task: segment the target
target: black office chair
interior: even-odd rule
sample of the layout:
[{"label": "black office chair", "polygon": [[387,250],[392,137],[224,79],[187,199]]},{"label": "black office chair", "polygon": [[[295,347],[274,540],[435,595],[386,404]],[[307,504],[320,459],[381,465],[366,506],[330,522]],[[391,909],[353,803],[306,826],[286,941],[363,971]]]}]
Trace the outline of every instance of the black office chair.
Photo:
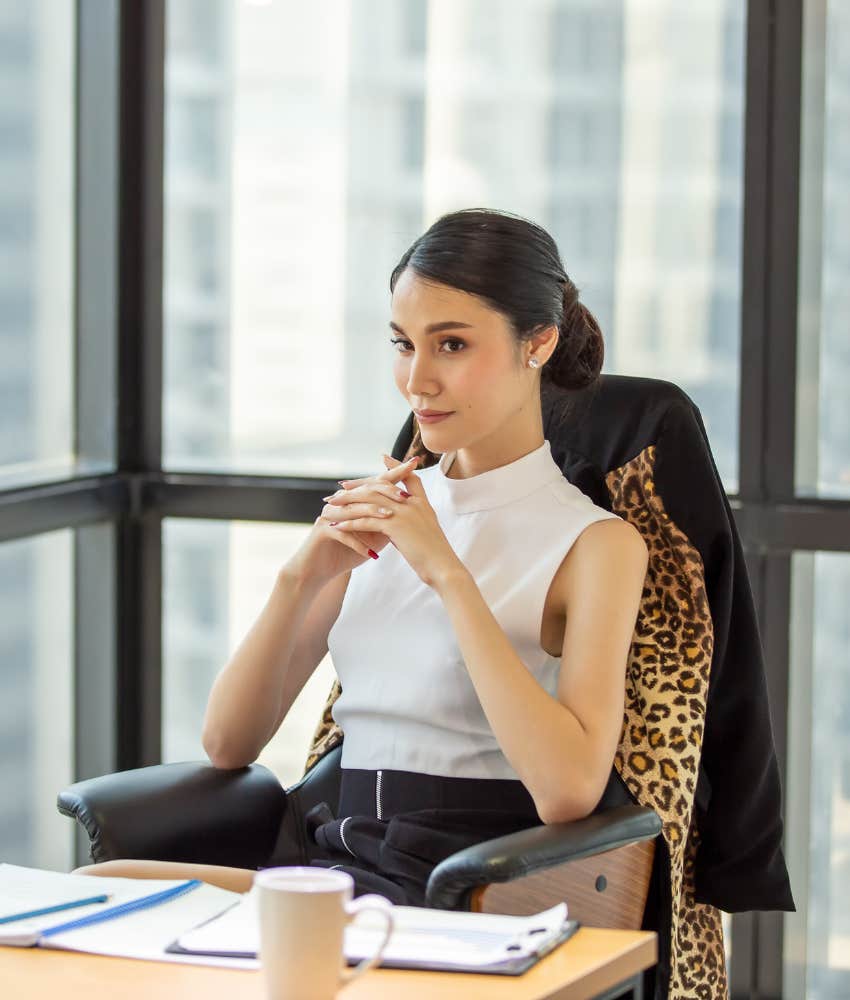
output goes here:
[{"label": "black office chair", "polygon": [[[583,820],[520,831],[459,851],[436,866],[427,885],[426,906],[529,914],[566,898],[571,915],[588,925],[651,928],[659,931],[659,964],[650,986],[655,995],[725,995],[725,959],[719,909],[793,909],[780,846],[782,830],[779,781],[769,717],[759,637],[739,540],[697,408],[678,387],[656,380],[604,375],[591,389],[571,393],[543,383],[544,433],[564,474],[596,502],[636,524],[649,547],[650,561],[628,665],[625,720],[611,778],[596,812]],[[329,712],[339,689],[335,683],[313,741],[304,778],[286,791],[268,770],[258,765],[227,772],[196,762],[142,768],[76,783],[59,795],[59,811],[78,820],[89,834],[92,860],[142,858],[259,867],[271,863],[307,864],[317,849],[307,836],[304,816],[317,802],[338,802],[342,735]],[[391,452],[398,459],[421,453],[427,466],[439,458],[426,452],[410,414]],[[734,739],[736,768],[729,768],[729,746]]]}]

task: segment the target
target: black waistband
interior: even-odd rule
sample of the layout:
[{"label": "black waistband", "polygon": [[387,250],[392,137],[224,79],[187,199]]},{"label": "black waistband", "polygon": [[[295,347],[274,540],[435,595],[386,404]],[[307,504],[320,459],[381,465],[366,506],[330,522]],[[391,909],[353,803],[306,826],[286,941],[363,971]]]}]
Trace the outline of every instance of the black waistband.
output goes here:
[{"label": "black waistband", "polygon": [[485,809],[496,810],[528,817],[531,822],[540,822],[532,797],[521,781],[508,779],[481,779],[450,777],[397,770],[376,771],[364,769],[342,768],[338,816],[363,815],[386,819],[397,814],[422,809]]}]

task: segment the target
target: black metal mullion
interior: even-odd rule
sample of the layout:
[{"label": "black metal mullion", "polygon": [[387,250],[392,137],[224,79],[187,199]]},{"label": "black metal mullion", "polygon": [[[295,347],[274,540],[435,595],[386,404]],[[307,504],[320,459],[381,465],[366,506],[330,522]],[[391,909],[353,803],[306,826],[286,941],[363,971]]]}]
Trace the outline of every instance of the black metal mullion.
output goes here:
[{"label": "black metal mullion", "polygon": [[803,0],[783,0],[774,4],[773,59],[770,116],[770,165],[768,264],[768,307],[765,332],[767,342],[765,447],[764,452],[764,480],[770,501],[781,502],[794,498],[794,469],[796,417],[799,244],[799,186],[802,91],[802,52]]},{"label": "black metal mullion", "polygon": [[[791,663],[790,626],[792,611],[793,554],[787,550],[782,552],[772,551],[761,557],[763,573],[760,615],[765,657],[766,677],[776,753],[782,779],[783,805],[787,809],[788,770],[789,696]],[[753,957],[753,996],[759,1000],[780,1000],[785,996],[784,981],[784,915],[779,912],[760,912],[755,914],[758,947]]]},{"label": "black metal mullion", "polygon": [[157,472],[161,469],[162,289],[163,196],[164,0],[125,0],[121,7],[120,30],[120,221],[119,370],[118,458],[121,472]]},{"label": "black metal mullion", "polygon": [[765,435],[765,371],[768,295],[767,246],[769,202],[769,159],[772,21],[770,0],[749,0],[747,10],[744,171],[739,412],[739,496],[742,501],[761,501],[765,490],[762,460]]},{"label": "black metal mullion", "polygon": [[15,489],[0,492],[0,542],[31,536],[63,528],[72,528],[118,517],[127,506],[127,486],[120,476],[111,475],[65,481]]},{"label": "black metal mullion", "polygon": [[729,974],[729,991],[731,1000],[750,1000],[754,997],[752,985],[756,977],[757,936],[758,932],[756,914],[751,912],[732,914],[732,953]]},{"label": "black metal mullion", "polygon": [[[802,0],[785,0],[774,5],[773,62],[770,113],[770,164],[768,267],[767,355],[764,460],[764,482],[767,500],[774,506],[793,499],[795,479],[797,368],[797,325],[798,321],[800,120],[802,87]],[[788,727],[788,698],[790,665],[791,555],[787,552],[770,551],[764,561],[764,590],[761,610],[767,684],[777,754],[784,787],[787,780],[786,754]],[[755,989],[760,998],[781,998],[783,994],[784,928],[781,913],[759,913]]]},{"label": "black metal mullion", "polygon": [[738,530],[748,547],[758,551],[791,552],[798,550],[813,550],[850,551],[850,501],[819,499],[800,499],[789,503],[749,503],[733,504],[733,512]]},{"label": "black metal mullion", "polygon": [[163,175],[165,0],[125,0],[121,7],[120,28],[120,258],[118,346],[118,469],[132,480],[130,512],[120,525],[117,547],[117,692],[120,722],[118,754],[121,768],[159,762],[161,754],[161,518],[154,512],[143,512],[139,498],[137,476],[159,475],[161,468]]},{"label": "black metal mullion", "polygon": [[119,526],[115,554],[117,607],[116,662],[116,693],[118,708],[117,767],[124,769],[159,763],[161,756],[161,725],[162,645],[161,641],[162,597],[161,519],[155,512],[143,516],[134,515]]},{"label": "black metal mullion", "polygon": [[[847,515],[843,505],[831,514],[818,504],[808,511],[794,500],[794,479],[797,365],[797,294],[802,37],[802,0],[752,0],[748,3],[744,225],[742,299],[739,496],[735,515],[752,570],[754,595],[759,612],[777,752],[784,784],[786,778],[787,708],[789,677],[789,618],[791,587],[791,551],[805,536],[826,538]],[[732,986],[734,996],[781,997],[783,952],[782,918],[771,913],[733,919]]]},{"label": "black metal mullion", "polygon": [[142,504],[145,509],[156,510],[164,517],[199,517],[226,520],[256,520],[274,522],[309,523],[315,520],[317,510],[322,507],[322,497],[338,488],[337,481],[225,475],[179,475],[165,474],[157,479],[147,477],[142,485]]},{"label": "black metal mullion", "polygon": [[744,184],[745,188],[741,325],[740,446],[740,497],[742,501],[789,501],[794,497],[794,439],[795,435],[798,243],[802,33],[802,0],[751,0],[748,6]]}]

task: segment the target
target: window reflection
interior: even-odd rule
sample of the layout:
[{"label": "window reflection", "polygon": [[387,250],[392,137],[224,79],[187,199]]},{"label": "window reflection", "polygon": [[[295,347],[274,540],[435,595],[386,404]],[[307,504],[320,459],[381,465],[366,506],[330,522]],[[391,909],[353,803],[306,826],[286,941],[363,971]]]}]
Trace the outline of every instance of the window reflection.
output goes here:
[{"label": "window reflection", "polygon": [[72,861],[73,825],[56,811],[55,802],[58,791],[73,781],[73,720],[72,661],[73,655],[72,532],[61,531],[28,539],[0,544],[0,749],[0,787],[4,793],[0,817],[0,861],[67,871]]},{"label": "window reflection", "polygon": [[72,98],[74,93],[74,3],[70,0],[35,0],[29,3],[0,0],[0,290],[0,480],[10,485],[67,474],[73,465],[72,290],[74,175]]},{"label": "window reflection", "polygon": [[786,789],[787,858],[798,912],[785,915],[785,995],[812,1000],[823,1000],[850,995],[850,906],[845,888],[850,880],[850,629],[845,601],[850,590],[850,556],[842,553],[796,553],[793,562],[794,597],[791,636],[792,659],[789,696],[788,779]]},{"label": "window reflection", "polygon": [[[306,525],[272,524],[167,519],[164,523],[163,602],[163,760],[168,761],[206,759],[200,738],[204,711],[213,680],[252,625],[270,595],[278,571],[294,553],[311,527]],[[328,655],[300,694],[281,727],[259,758],[287,786],[301,778],[310,740],[318,722],[335,674]]]},{"label": "window reflection", "polygon": [[850,5],[819,0],[804,5],[803,72],[801,140],[797,451],[796,482],[798,493],[850,498],[850,395],[846,392],[850,374],[850,339],[847,335],[847,319],[850,303],[847,275],[850,271],[850,138]]},{"label": "window reflection", "polygon": [[[387,322],[389,273],[406,247],[436,215],[462,206],[486,205],[526,214],[553,231],[569,272],[602,323],[608,346],[607,370],[672,379],[690,393],[702,410],[722,476],[730,490],[736,486],[744,29],[745,6],[731,0],[699,0],[684,8],[673,0],[646,5],[638,0],[558,0],[525,6],[505,0],[405,0],[393,5],[339,0],[314,7],[287,0],[264,6],[209,0],[200,19],[196,2],[169,0],[167,29],[166,156],[166,460],[168,467],[327,475],[370,470],[409,412],[394,385],[382,334]],[[194,370],[187,346],[203,320],[218,362]],[[197,449],[200,425],[207,426],[205,448]],[[193,17],[201,38],[189,42]]]}]

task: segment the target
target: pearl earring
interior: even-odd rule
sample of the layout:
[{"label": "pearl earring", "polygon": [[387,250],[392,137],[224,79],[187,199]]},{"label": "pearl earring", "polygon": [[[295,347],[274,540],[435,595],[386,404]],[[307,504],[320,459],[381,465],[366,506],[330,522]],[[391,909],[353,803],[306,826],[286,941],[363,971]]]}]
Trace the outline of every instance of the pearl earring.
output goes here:
[{"label": "pearl earring", "polygon": [[540,366],[540,360],[535,357],[531,357],[528,362],[529,367],[536,368]]}]

